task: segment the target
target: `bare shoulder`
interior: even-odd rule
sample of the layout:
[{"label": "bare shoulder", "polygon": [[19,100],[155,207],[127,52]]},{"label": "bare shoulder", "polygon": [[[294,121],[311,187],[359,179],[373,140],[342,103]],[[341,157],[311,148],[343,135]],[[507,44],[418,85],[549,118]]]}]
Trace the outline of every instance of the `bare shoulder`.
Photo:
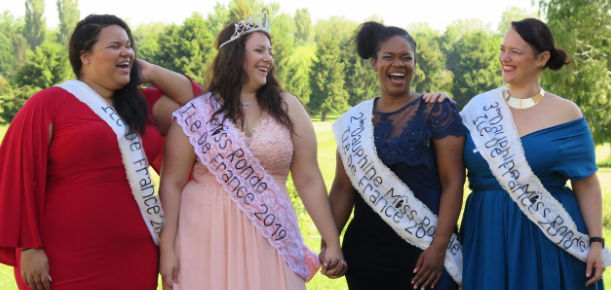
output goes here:
[{"label": "bare shoulder", "polygon": [[557,117],[563,119],[562,121],[566,122],[578,119],[584,116],[583,115],[579,107],[573,102],[569,100],[548,92],[549,102],[549,106],[553,107]]},{"label": "bare shoulder", "polygon": [[304,106],[298,98],[294,95],[288,92],[284,91],[283,90],[280,94],[284,103],[286,107],[287,112],[289,116],[293,116],[296,114],[306,113]]},{"label": "bare shoulder", "polygon": [[282,91],[280,94],[283,100],[289,108],[291,108],[297,106],[301,107],[303,106],[302,104],[296,96],[286,91]]}]

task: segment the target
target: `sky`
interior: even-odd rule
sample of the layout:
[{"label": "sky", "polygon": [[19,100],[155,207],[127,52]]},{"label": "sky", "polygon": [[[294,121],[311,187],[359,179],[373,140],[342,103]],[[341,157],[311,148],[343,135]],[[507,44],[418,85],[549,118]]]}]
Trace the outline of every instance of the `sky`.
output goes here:
[{"label": "sky", "polygon": [[[358,22],[362,22],[374,15],[381,17],[387,25],[406,27],[415,23],[425,22],[438,31],[443,32],[448,25],[459,19],[478,19],[491,28],[496,29],[502,13],[506,8],[514,6],[530,12],[537,10],[530,0],[376,0],[276,0],[280,5],[280,10],[293,15],[296,10],[302,8],[309,8],[313,23],[319,20],[327,19],[331,16],[339,16]],[[82,18],[89,14],[95,13],[100,14],[105,13],[114,14],[124,19],[134,28],[139,25],[152,22],[175,23],[179,24],[193,13],[197,12],[205,16],[209,14],[216,3],[226,4],[231,0],[147,0],[78,0]],[[23,17],[25,13],[25,0],[1,0],[0,11],[10,11],[14,17]],[[48,28],[56,28],[58,23],[56,0],[45,0],[45,14]],[[271,3],[271,0],[263,0],[264,3]]]}]

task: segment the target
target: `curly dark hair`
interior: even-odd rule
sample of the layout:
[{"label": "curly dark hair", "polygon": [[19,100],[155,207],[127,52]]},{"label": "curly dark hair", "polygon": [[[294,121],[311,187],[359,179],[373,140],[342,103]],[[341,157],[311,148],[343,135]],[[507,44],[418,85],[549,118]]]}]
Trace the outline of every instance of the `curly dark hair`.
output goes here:
[{"label": "curly dark hair", "polygon": [[357,52],[361,58],[365,59],[376,58],[381,46],[385,41],[394,36],[401,36],[409,43],[415,54],[416,54],[416,43],[409,33],[404,30],[404,29],[392,26],[386,26],[380,23],[374,21],[370,21],[361,24],[356,37]]},{"label": "curly dark hair", "polygon": [[[241,108],[240,97],[243,85],[247,83],[249,77],[243,69],[245,58],[245,44],[252,32],[246,35],[242,35],[237,39],[228,43],[219,49],[220,45],[231,38],[235,30],[235,22],[231,22],[222,29],[217,38],[216,45],[218,52],[212,64],[212,76],[207,90],[213,94],[219,96],[223,101],[221,108],[214,113],[213,117],[220,113],[224,114],[224,120],[228,119],[235,124],[239,124],[243,126],[244,118],[243,113]],[[292,123],[286,111],[286,105],[283,100],[281,94],[282,90],[275,74],[276,72],[274,65],[267,74],[266,84],[256,90],[256,99],[261,108],[268,113],[292,132],[293,128]],[[266,31],[257,31],[266,35],[271,42],[271,37]]]},{"label": "curly dark hair", "polygon": [[[117,25],[121,27],[126,31],[135,53],[136,49],[133,42],[133,38],[130,30],[127,24],[119,18],[113,15],[98,15],[92,14],[78,22],[71,36],[69,43],[69,58],[74,72],[77,78],[81,79],[82,62],[80,58],[81,52],[86,51],[91,51],[98,39],[99,34],[103,28],[113,25]],[[150,123],[148,116],[148,107],[138,87],[140,82],[138,63],[134,61],[131,70],[129,83],[123,87],[115,91],[112,96],[115,109],[125,124],[131,129],[144,133],[145,124]]]}]

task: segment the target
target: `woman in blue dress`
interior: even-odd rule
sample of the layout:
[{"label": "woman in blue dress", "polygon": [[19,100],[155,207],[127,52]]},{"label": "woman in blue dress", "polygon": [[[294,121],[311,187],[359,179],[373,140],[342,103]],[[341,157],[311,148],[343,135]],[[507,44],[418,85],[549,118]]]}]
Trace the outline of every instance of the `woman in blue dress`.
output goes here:
[{"label": "woman in blue dress", "polygon": [[[372,189],[378,183],[395,178],[409,187],[416,198],[438,217],[436,228],[429,231],[432,241],[428,247],[417,247],[411,244],[389,224],[397,220],[414,201],[402,199],[389,206],[385,202],[382,210],[378,198],[373,207],[358,189],[359,183],[352,182],[350,161],[340,154],[344,147],[339,137],[336,173],[330,194],[330,199],[338,228],[342,231],[354,207],[354,217],[347,228],[343,242],[343,251],[348,267],[346,277],[349,289],[458,289],[457,284],[443,267],[447,247],[452,245],[451,237],[455,229],[462,202],[462,187],[465,179],[462,157],[465,131],[455,105],[447,100],[430,104],[425,102],[422,94],[415,92],[410,88],[416,62],[416,43],[407,32],[397,27],[388,27],[372,21],[362,24],[357,36],[357,52],[363,59],[371,59],[371,63],[378,76],[381,92],[380,97],[363,102],[345,114],[334,126],[337,140],[339,131],[345,130],[337,124],[352,119],[350,113],[368,101],[369,107],[363,111],[369,118],[363,124],[373,126],[373,134],[350,142],[356,150],[360,145],[373,149],[380,161],[378,165],[354,160],[370,174],[375,165],[378,173],[385,165],[393,174],[388,174],[377,179],[370,176]],[[396,190],[387,197],[404,194]],[[384,215],[393,217],[388,221],[384,220]],[[372,140],[365,145],[366,138]],[[455,248],[459,248],[457,238]],[[359,134],[354,132],[353,137]]]},{"label": "woman in blue dress", "polygon": [[[567,63],[567,53],[555,47],[551,32],[545,23],[535,19],[525,19],[512,24],[505,36],[501,46],[499,59],[502,67],[502,77],[508,88],[503,87],[486,93],[498,92],[501,105],[506,105],[508,115],[513,119],[517,142],[521,143],[527,163],[543,186],[568,214],[579,232],[585,234],[582,242],[564,239],[559,234],[568,233],[567,229],[544,225],[545,233],[527,215],[539,207],[539,195],[532,195],[521,203],[534,205],[524,211],[503,188],[494,169],[481,155],[488,156],[476,144],[481,132],[471,128],[465,112],[478,96],[474,97],[461,113],[466,126],[469,130],[464,149],[464,157],[472,193],[468,198],[461,226],[461,238],[464,248],[463,290],[480,289],[567,289],[603,289],[601,276],[604,269],[603,256],[601,190],[596,174],[593,139],[580,109],[572,102],[541,89],[538,76],[546,68],[557,70]],[[578,243],[582,251],[589,244],[591,250],[583,252],[583,262],[558,245],[570,246]],[[567,179],[571,181],[572,190],[565,186]],[[556,225],[567,225],[558,219]],[[555,239],[553,243],[545,232]],[[477,119],[473,124],[479,124]]]}]

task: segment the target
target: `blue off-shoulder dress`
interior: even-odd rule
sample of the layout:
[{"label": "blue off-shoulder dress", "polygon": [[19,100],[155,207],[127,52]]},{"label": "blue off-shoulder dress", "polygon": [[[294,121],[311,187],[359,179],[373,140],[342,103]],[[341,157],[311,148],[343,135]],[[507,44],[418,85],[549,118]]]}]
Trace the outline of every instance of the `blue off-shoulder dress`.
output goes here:
[{"label": "blue off-shoulder dress", "polygon": [[[420,96],[395,112],[385,113],[373,110],[374,137],[378,157],[414,192],[415,196],[428,206],[434,213],[438,215],[441,193],[441,187],[438,174],[432,140],[444,138],[449,135],[464,136],[466,132],[455,106],[449,102],[426,104]],[[343,252],[348,265],[346,277],[350,289],[412,289],[413,270],[422,250],[409,244],[395,233],[366,203],[355,190],[355,199],[354,216],[345,233],[343,243]],[[444,269],[441,278],[435,289],[458,289],[457,285]]]},{"label": "blue off-shoulder dress", "polygon": [[[585,278],[586,264],[575,258],[548,240],[537,226],[527,218],[504,190],[500,187],[484,159],[476,151],[471,137],[467,135],[464,152],[464,158],[468,171],[468,179],[472,192],[467,201],[461,225],[461,237],[464,249],[463,280],[463,289],[528,290],[532,289],[549,290],[604,289],[602,280],[591,287],[585,289]],[[565,186],[567,180],[581,180],[596,172],[593,140],[585,119],[582,118],[531,133],[522,137],[521,141],[529,164],[544,186],[564,207],[575,222],[580,232],[588,234],[585,226],[575,193]]]}]

